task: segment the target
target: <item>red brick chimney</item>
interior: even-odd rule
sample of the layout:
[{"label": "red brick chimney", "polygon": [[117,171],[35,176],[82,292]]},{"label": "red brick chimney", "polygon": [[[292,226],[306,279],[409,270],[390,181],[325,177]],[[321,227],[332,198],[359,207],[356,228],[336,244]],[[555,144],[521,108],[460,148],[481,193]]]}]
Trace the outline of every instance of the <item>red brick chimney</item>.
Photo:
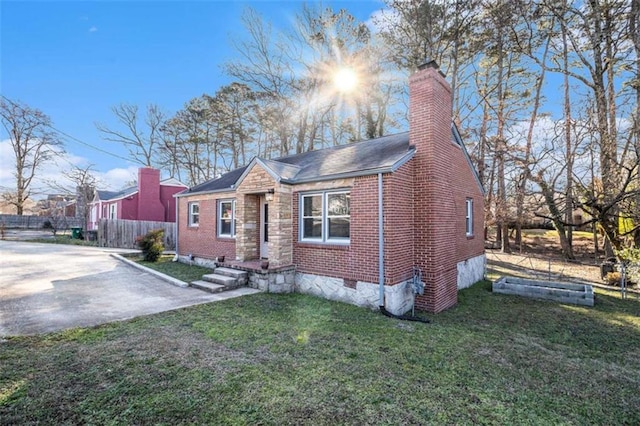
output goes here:
[{"label": "red brick chimney", "polygon": [[160,199],[160,171],[149,167],[139,168],[138,175],[138,220],[151,221],[165,221],[165,209]]},{"label": "red brick chimney", "polygon": [[424,295],[417,298],[415,307],[432,312],[439,312],[457,304],[456,227],[457,219],[456,205],[452,189],[455,171],[453,150],[457,149],[452,142],[452,98],[451,89],[434,60],[419,67],[409,80],[410,108],[410,143],[416,147],[414,177],[415,256],[414,263],[422,270],[425,287]]}]

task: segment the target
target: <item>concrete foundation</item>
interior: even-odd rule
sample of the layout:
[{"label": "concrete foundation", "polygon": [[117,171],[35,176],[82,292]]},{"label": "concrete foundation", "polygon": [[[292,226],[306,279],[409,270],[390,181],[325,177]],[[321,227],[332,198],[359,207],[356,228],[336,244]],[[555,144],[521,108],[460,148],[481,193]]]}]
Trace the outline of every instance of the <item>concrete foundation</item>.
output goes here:
[{"label": "concrete foundation", "polygon": [[471,258],[461,262],[457,263],[457,287],[459,290],[469,287],[480,280],[484,279],[486,268],[486,257],[483,253],[482,255]]},{"label": "concrete foundation", "polygon": [[[301,293],[310,294],[330,300],[340,301],[362,307],[373,309],[379,309],[379,284],[357,281],[354,288],[346,286],[343,279],[300,273],[296,273],[295,279],[296,291]],[[385,309],[390,312],[397,315],[403,314],[410,310],[413,304],[413,293],[408,281],[392,286],[384,286],[385,302]]]}]

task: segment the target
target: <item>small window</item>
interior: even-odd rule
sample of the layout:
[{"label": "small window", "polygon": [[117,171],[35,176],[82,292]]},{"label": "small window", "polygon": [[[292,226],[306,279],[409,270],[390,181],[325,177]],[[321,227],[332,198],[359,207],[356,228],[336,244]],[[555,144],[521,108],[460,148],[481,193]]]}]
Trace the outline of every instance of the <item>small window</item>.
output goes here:
[{"label": "small window", "polygon": [[117,217],[117,209],[116,211],[117,205],[115,204],[110,204],[109,207],[109,219],[116,219]]},{"label": "small window", "polygon": [[302,197],[303,211],[303,226],[302,239],[313,239],[322,240],[322,200],[322,194],[318,194],[316,195],[306,195]]},{"label": "small window", "polygon": [[223,237],[232,238],[236,236],[235,229],[235,200],[222,200],[219,202],[218,217],[218,224],[217,228],[219,237]]},{"label": "small window", "polygon": [[199,226],[199,203],[197,202],[192,202],[188,204],[189,217],[189,221],[188,222],[190,227],[195,227]]},{"label": "small window", "polygon": [[301,209],[300,240],[305,241],[339,243],[349,243],[350,239],[350,192],[326,192],[301,195]]},{"label": "small window", "polygon": [[468,236],[472,236],[473,234],[473,200],[471,199],[466,199],[466,235]]},{"label": "small window", "polygon": [[327,239],[332,240],[332,239],[349,240],[350,236],[350,193],[329,193],[327,196]]}]

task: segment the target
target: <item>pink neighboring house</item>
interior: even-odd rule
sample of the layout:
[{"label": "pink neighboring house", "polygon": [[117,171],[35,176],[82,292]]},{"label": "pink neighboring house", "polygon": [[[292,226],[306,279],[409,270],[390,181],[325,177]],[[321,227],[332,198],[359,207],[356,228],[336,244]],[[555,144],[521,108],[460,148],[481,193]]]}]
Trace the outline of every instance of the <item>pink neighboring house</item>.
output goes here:
[{"label": "pink neighboring house", "polygon": [[138,170],[138,185],[127,188],[120,191],[114,191],[96,190],[93,201],[89,203],[90,214],[88,225],[88,230],[95,230],[100,219],[104,218],[113,219],[168,222],[176,222],[176,200],[173,196],[189,188],[176,179],[171,178],[160,181],[160,171],[153,168],[145,167]]}]

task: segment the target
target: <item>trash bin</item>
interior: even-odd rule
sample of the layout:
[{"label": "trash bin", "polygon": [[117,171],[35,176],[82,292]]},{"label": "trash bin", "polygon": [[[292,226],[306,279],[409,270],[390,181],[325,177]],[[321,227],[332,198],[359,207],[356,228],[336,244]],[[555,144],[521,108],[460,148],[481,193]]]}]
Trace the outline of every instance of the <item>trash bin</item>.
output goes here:
[{"label": "trash bin", "polygon": [[72,233],[71,237],[73,238],[71,239],[83,239],[83,232],[82,234],[83,228],[81,227],[72,227],[71,229]]},{"label": "trash bin", "polygon": [[600,265],[601,273],[601,278],[604,279],[606,278],[607,274],[612,273],[615,271],[615,263],[611,261],[605,261]]}]

